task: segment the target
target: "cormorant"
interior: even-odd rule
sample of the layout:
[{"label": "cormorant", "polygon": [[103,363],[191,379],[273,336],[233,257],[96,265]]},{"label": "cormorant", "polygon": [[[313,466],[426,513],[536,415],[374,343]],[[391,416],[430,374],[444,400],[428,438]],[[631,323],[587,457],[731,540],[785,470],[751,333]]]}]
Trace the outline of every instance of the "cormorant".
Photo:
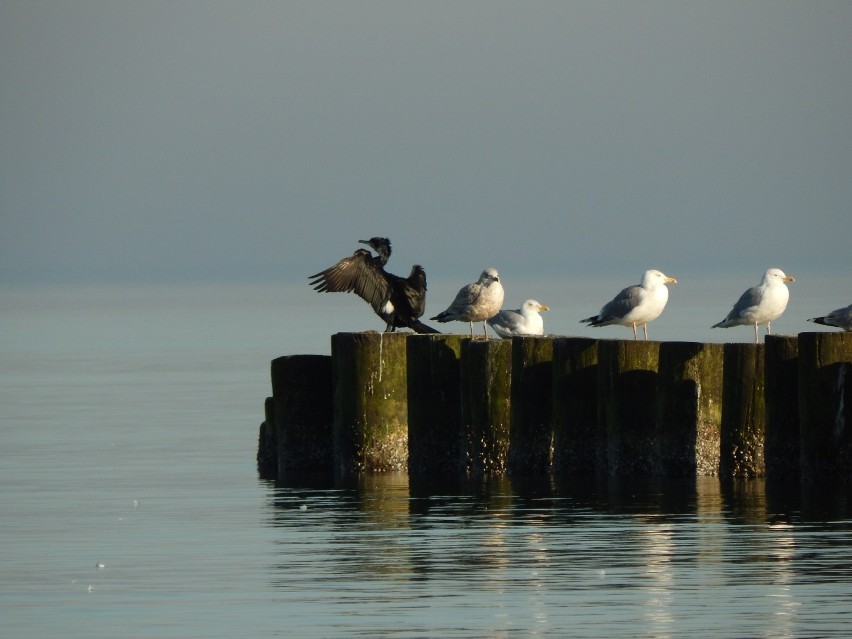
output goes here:
[{"label": "cormorant", "polygon": [[308,282],[317,292],[354,292],[371,305],[373,309],[386,323],[386,331],[394,332],[397,328],[407,327],[418,333],[438,333],[439,331],[418,321],[425,311],[426,277],[424,269],[419,265],[414,265],[409,276],[405,278],[386,272],[384,268],[391,254],[391,244],[388,238],[373,237],[368,240],[359,240],[359,242],[368,245],[377,253],[374,257],[367,249],[357,249],[352,256],[343,258],[335,265],[310,277]]}]

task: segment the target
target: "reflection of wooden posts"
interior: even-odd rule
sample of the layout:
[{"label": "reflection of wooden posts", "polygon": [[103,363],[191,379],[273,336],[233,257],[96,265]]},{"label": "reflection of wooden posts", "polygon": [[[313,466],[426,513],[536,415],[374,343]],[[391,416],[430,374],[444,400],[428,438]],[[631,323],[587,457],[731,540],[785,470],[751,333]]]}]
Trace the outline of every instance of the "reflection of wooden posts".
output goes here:
[{"label": "reflection of wooden posts", "polygon": [[339,333],[332,336],[332,357],[334,376],[334,460],[337,470],[341,472],[405,470],[407,463],[408,410],[407,403],[406,337],[403,333],[371,333]]},{"label": "reflection of wooden posts", "polygon": [[552,432],[551,423],[553,378],[552,363],[553,339],[548,337],[512,337],[511,392],[511,431],[508,458],[510,471],[521,474],[548,472],[552,461]]},{"label": "reflection of wooden posts", "polygon": [[597,401],[598,341],[590,338],[572,337],[561,337],[553,340],[553,393],[552,412],[554,447],[553,469],[558,473],[593,474],[597,469],[598,439],[598,405]]},{"label": "reflection of wooden posts", "polygon": [[727,477],[759,477],[765,475],[764,436],[765,404],[764,393],[764,344],[728,343],[724,345],[724,364],[722,422],[720,457],[720,472]]},{"label": "reflection of wooden posts", "polygon": [[668,476],[718,476],[719,470],[720,432],[721,428],[723,347],[718,344],[668,342],[661,344],[659,355],[659,381],[657,391],[658,419],[657,430],[661,472]]},{"label": "reflection of wooden posts", "polygon": [[408,378],[409,472],[420,476],[427,474],[437,477],[460,474],[466,467],[466,452],[461,403],[460,355],[463,336],[449,334],[412,335],[408,339]]},{"label": "reflection of wooden posts", "polygon": [[802,474],[810,479],[823,477],[848,480],[852,477],[852,420],[849,416],[852,409],[852,333],[812,333],[799,334],[799,387],[802,458]]},{"label": "reflection of wooden posts", "polygon": [[510,340],[477,340],[469,339],[462,342],[461,356],[462,411],[466,434],[467,466],[473,474],[505,472],[509,445],[512,346]]},{"label": "reflection of wooden posts", "polygon": [[601,423],[606,434],[607,465],[610,475],[650,475],[655,473],[656,396],[659,349],[659,342],[615,340],[601,340],[598,346],[598,387]]},{"label": "reflection of wooden posts", "polygon": [[330,357],[318,355],[295,355],[278,358],[272,361],[271,370],[273,397],[268,412],[272,414],[274,423],[273,436],[277,450],[277,476],[289,471],[326,470],[332,466],[332,366]]},{"label": "reflection of wooden posts", "polygon": [[783,336],[767,335],[765,339],[765,464],[767,477],[775,478],[797,476],[799,472],[801,455],[799,423],[798,378],[798,338],[794,336]]}]

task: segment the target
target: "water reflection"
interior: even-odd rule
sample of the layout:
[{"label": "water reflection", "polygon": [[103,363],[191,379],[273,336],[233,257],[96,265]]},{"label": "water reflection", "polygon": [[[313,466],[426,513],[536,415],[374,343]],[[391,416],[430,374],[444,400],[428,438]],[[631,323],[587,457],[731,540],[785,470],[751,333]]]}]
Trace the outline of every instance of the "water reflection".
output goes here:
[{"label": "water reflection", "polygon": [[623,635],[680,636],[688,632],[792,637],[806,632],[827,635],[845,632],[846,614],[834,614],[852,594],[852,527],[845,488],[772,484],[759,480],[724,482],[709,478],[681,482],[507,477],[443,483],[410,481],[406,473],[348,477],[289,477],[269,490],[269,517],[278,544],[272,578],[277,588],[301,599],[308,611],[320,605],[326,615],[349,614],[376,633],[391,622],[390,614],[404,609],[412,624],[401,635],[506,636],[512,633],[580,636]]}]

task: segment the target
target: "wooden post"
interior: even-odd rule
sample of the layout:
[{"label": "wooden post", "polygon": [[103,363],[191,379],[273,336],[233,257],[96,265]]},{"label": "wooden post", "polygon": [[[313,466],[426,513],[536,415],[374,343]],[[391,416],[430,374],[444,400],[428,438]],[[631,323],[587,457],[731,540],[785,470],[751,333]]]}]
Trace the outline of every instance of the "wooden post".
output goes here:
[{"label": "wooden post", "polygon": [[406,335],[402,333],[369,333],[339,333],[332,336],[332,356],[334,376],[334,457],[336,470],[343,473],[366,471],[385,471],[404,470],[407,466],[408,410],[406,356]]},{"label": "wooden post", "polygon": [[412,335],[408,341],[407,357],[408,363],[408,374],[409,472],[413,475],[439,477],[443,475],[458,475],[464,472],[466,465],[466,451],[461,402],[460,358],[463,336],[450,334]]},{"label": "wooden post", "polygon": [[511,418],[509,451],[508,456],[510,472],[520,474],[550,472],[552,460],[552,429],[551,425],[553,374],[552,365],[553,339],[549,337],[512,337],[511,395]]},{"label": "wooden post", "polygon": [[332,468],[332,401],[333,397],[331,357],[319,355],[294,355],[276,358],[271,365],[271,373],[273,393],[272,410],[275,425],[273,437],[277,445],[277,456],[278,478],[288,471],[328,470]]},{"label": "wooden post", "polygon": [[723,346],[719,344],[707,344],[687,342],[667,342],[661,344],[659,356],[659,381],[657,391],[658,416],[657,421],[658,447],[660,458],[660,469],[664,475],[673,477],[704,476],[715,476],[719,475],[722,390]]},{"label": "wooden post", "polygon": [[501,474],[506,471],[507,457],[509,446],[512,345],[511,340],[475,340],[469,339],[462,342],[461,354],[462,410],[466,436],[467,468],[475,475],[486,473]]},{"label": "wooden post", "polygon": [[257,459],[258,474],[263,479],[276,479],[278,476],[278,459],[277,440],[275,432],[274,407],[273,397],[268,397],[265,401],[264,410],[265,414],[265,418],[260,427],[259,431]]},{"label": "wooden post", "polygon": [[724,366],[720,470],[724,477],[762,477],[765,473],[764,438],[765,429],[764,368],[764,344],[728,343],[724,345]]},{"label": "wooden post", "polygon": [[822,478],[852,480],[852,421],[849,417],[852,405],[852,333],[807,332],[799,334],[799,400],[803,475],[810,480]]},{"label": "wooden post", "polygon": [[773,479],[795,477],[799,476],[801,451],[799,430],[798,363],[798,337],[767,335],[765,339],[765,456],[766,476]]},{"label": "wooden post", "polygon": [[553,390],[552,415],[554,447],[553,470],[561,474],[590,475],[596,472],[599,440],[597,394],[598,362],[598,341],[590,338],[572,337],[561,337],[553,340]]},{"label": "wooden post", "polygon": [[599,418],[606,435],[607,467],[610,475],[654,475],[657,470],[655,446],[656,426],[656,402],[659,350],[659,342],[616,340],[600,340],[598,347],[598,384]]}]

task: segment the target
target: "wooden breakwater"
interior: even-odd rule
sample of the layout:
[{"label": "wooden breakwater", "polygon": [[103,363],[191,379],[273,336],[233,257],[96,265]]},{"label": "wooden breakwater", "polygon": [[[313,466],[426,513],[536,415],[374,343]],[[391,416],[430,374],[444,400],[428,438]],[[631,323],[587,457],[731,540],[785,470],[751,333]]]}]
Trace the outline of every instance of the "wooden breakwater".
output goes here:
[{"label": "wooden breakwater", "polygon": [[405,333],[342,333],[332,336],[332,356],[294,355],[272,361],[272,397],[266,400],[266,418],[260,429],[258,464],[261,475],[270,479],[299,471],[372,472],[407,470],[411,475],[444,477],[485,473],[539,474],[548,472],[624,476],[679,476],[852,478],[852,437],[848,406],[852,407],[852,334],[817,332],[788,336],[767,336],[765,344],[624,341],[569,337],[530,337],[488,341],[459,335],[417,335]]}]

